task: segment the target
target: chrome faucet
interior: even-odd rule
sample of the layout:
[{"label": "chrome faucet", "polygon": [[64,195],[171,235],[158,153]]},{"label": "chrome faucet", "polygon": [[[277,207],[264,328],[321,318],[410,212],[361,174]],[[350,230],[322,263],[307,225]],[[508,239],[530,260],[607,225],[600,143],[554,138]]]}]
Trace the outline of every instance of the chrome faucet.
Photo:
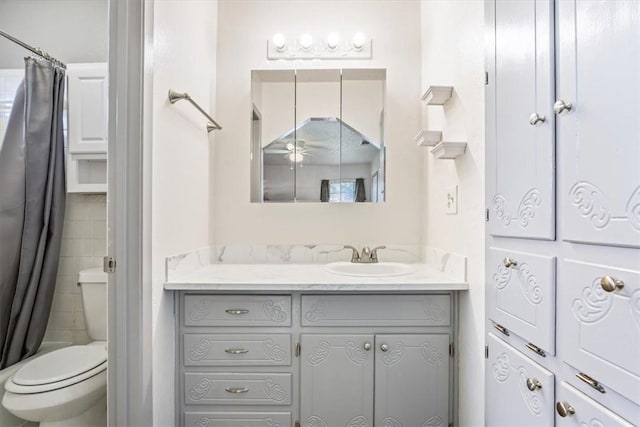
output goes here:
[{"label": "chrome faucet", "polygon": [[371,249],[366,245],[359,254],[358,250],[353,246],[349,245],[345,245],[344,249],[352,249],[352,254],[351,263],[377,263],[378,261],[377,251],[381,249],[385,249],[387,246],[378,246]]}]

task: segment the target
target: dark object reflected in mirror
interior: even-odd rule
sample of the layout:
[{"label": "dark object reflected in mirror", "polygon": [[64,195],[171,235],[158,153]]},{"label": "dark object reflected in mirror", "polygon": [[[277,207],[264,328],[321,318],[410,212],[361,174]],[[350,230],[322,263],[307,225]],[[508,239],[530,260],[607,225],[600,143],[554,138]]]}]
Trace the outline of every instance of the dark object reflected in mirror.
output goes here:
[{"label": "dark object reflected in mirror", "polygon": [[251,201],[268,203],[301,202],[347,203],[378,202],[384,201],[384,90],[386,75],[385,70],[269,70],[252,72],[252,98],[253,102],[251,152]]}]

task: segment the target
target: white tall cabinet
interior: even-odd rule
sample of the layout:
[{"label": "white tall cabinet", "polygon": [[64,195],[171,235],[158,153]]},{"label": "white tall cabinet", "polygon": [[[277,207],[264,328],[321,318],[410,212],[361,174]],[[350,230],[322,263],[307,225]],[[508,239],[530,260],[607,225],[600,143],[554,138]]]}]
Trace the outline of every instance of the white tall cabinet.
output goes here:
[{"label": "white tall cabinet", "polygon": [[633,0],[486,0],[487,85],[486,90],[487,193],[486,262],[486,426],[640,426],[640,2]]}]

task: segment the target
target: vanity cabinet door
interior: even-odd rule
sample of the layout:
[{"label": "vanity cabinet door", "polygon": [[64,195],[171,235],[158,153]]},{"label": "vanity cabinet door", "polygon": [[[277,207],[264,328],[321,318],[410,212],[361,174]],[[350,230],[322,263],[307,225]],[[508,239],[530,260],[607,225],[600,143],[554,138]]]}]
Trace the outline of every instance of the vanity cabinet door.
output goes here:
[{"label": "vanity cabinet door", "polygon": [[558,80],[557,101],[572,106],[557,117],[561,161],[559,190],[562,209],[563,240],[631,247],[640,247],[640,87],[640,1],[558,1]]},{"label": "vanity cabinet door", "polygon": [[301,334],[301,361],[300,410],[302,427],[335,426],[371,426],[373,422],[374,350],[374,335],[335,335]]},{"label": "vanity cabinet door", "polygon": [[375,427],[424,426],[445,426],[449,424],[449,356],[448,352],[449,334],[413,334],[409,335],[376,335],[375,388]]},{"label": "vanity cabinet door", "polygon": [[556,426],[561,427],[633,427],[633,425],[620,417],[605,407],[599,404],[570,385],[562,381],[558,391],[558,403],[565,408],[573,408],[574,414],[563,412],[562,407],[556,409]]},{"label": "vanity cabinet door", "polygon": [[489,354],[486,366],[486,425],[494,427],[502,426],[507,427],[546,427],[554,425],[554,374],[550,372],[489,332],[488,336]]},{"label": "vanity cabinet door", "polygon": [[487,101],[487,207],[489,211],[488,231],[491,235],[500,236],[551,240],[555,239],[555,198],[554,169],[555,162],[553,102],[554,87],[553,38],[553,2],[546,0],[497,0],[488,4],[487,16],[492,30],[489,35]]}]

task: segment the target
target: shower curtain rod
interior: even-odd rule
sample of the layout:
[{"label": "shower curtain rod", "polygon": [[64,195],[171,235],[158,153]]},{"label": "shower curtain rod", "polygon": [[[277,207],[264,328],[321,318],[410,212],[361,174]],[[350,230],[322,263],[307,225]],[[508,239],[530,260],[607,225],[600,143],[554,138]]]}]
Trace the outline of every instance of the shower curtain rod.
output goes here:
[{"label": "shower curtain rod", "polygon": [[53,63],[61,68],[66,69],[66,65],[61,61],[53,57],[46,52],[39,48],[35,48],[24,42],[5,32],[0,29],[0,35],[9,40],[30,51],[40,57]]}]

